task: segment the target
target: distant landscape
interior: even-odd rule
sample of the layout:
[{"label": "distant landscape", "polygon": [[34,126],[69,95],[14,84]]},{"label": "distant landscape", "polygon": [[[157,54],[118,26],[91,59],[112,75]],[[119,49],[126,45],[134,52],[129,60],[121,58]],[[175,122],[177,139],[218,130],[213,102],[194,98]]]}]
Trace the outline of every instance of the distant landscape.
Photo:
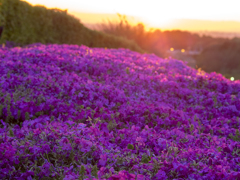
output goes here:
[{"label": "distant landscape", "polygon": [[200,35],[201,36],[205,36],[203,35],[208,36],[210,36],[216,38],[226,38],[230,39],[235,38],[240,38],[240,32],[229,32],[213,31],[197,31],[193,32],[196,33]]},{"label": "distant landscape", "polygon": [[[197,30],[193,31],[185,30],[180,30],[181,31],[187,31],[194,34],[197,34],[202,37],[203,36],[210,36],[214,38],[226,38],[230,39],[235,38],[235,37],[240,38],[240,31],[238,32],[232,32],[216,31],[203,30],[199,31]],[[83,22],[81,21],[84,24],[84,26],[88,27],[89,29],[98,30],[99,26],[99,24],[103,24],[101,23],[91,23]],[[103,19],[102,18],[102,22],[108,22],[109,19],[107,18]],[[161,28],[145,28],[146,30],[147,31],[151,29],[163,29]],[[109,20],[113,22],[114,22],[118,21],[114,19],[115,20]],[[179,30],[179,29],[180,28],[175,28],[175,30]],[[79,16],[79,19],[81,20],[81,16]],[[167,30],[163,30],[161,31],[165,31]],[[133,24],[132,22],[131,24]]]}]

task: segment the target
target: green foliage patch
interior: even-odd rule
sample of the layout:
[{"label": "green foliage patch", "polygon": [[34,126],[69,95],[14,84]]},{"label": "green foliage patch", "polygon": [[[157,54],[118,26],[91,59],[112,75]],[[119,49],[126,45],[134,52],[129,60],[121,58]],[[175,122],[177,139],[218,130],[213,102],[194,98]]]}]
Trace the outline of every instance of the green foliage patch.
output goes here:
[{"label": "green foliage patch", "polygon": [[85,45],[91,47],[123,48],[125,48],[140,52],[144,52],[141,48],[132,41],[128,40],[124,38],[118,37],[100,32],[91,30],[87,28],[76,18],[70,15],[65,11],[57,9],[48,9],[42,6],[32,6],[26,2],[19,0],[0,0],[0,26],[4,27],[0,41],[1,44],[7,41],[15,42],[20,45],[25,45],[35,43],[41,43],[45,44],[49,43],[62,44],[70,44]]}]

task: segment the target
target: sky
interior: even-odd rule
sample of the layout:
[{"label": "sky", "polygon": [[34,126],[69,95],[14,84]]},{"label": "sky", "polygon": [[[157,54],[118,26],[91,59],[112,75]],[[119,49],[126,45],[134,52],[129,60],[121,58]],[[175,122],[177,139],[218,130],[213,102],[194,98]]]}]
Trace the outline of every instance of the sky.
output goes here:
[{"label": "sky", "polygon": [[173,29],[178,27],[183,28],[187,28],[191,30],[214,30],[234,32],[240,32],[240,0],[203,0],[199,1],[189,0],[138,0],[25,0],[33,5],[39,4],[51,8],[67,9],[69,14],[72,14],[80,19],[85,23],[99,23],[107,19],[117,19],[117,13],[131,17],[130,19],[134,22],[141,21],[149,27],[153,27],[165,29]]}]

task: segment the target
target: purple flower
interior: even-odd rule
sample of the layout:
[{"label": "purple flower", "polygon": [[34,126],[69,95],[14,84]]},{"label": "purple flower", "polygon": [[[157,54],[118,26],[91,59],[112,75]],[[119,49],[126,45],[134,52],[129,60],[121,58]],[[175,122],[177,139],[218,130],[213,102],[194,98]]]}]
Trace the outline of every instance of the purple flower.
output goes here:
[{"label": "purple flower", "polygon": [[159,170],[155,176],[155,178],[160,179],[164,179],[162,180],[167,179],[167,176],[165,172],[161,170]]}]

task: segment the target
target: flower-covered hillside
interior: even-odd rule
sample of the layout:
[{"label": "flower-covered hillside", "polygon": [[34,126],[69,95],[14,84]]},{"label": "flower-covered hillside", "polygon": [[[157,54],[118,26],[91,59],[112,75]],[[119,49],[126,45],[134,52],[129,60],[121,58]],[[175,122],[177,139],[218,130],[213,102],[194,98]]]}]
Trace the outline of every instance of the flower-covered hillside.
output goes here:
[{"label": "flower-covered hillside", "polygon": [[38,45],[31,45],[25,48],[0,48],[0,121],[0,179],[94,179],[236,179],[240,178],[240,135],[239,131],[240,101],[240,81],[232,82],[218,74],[214,73],[209,74],[190,68],[180,61],[172,59],[161,59],[154,55],[141,54],[124,49],[112,49],[90,48],[85,46],[67,45]]}]

